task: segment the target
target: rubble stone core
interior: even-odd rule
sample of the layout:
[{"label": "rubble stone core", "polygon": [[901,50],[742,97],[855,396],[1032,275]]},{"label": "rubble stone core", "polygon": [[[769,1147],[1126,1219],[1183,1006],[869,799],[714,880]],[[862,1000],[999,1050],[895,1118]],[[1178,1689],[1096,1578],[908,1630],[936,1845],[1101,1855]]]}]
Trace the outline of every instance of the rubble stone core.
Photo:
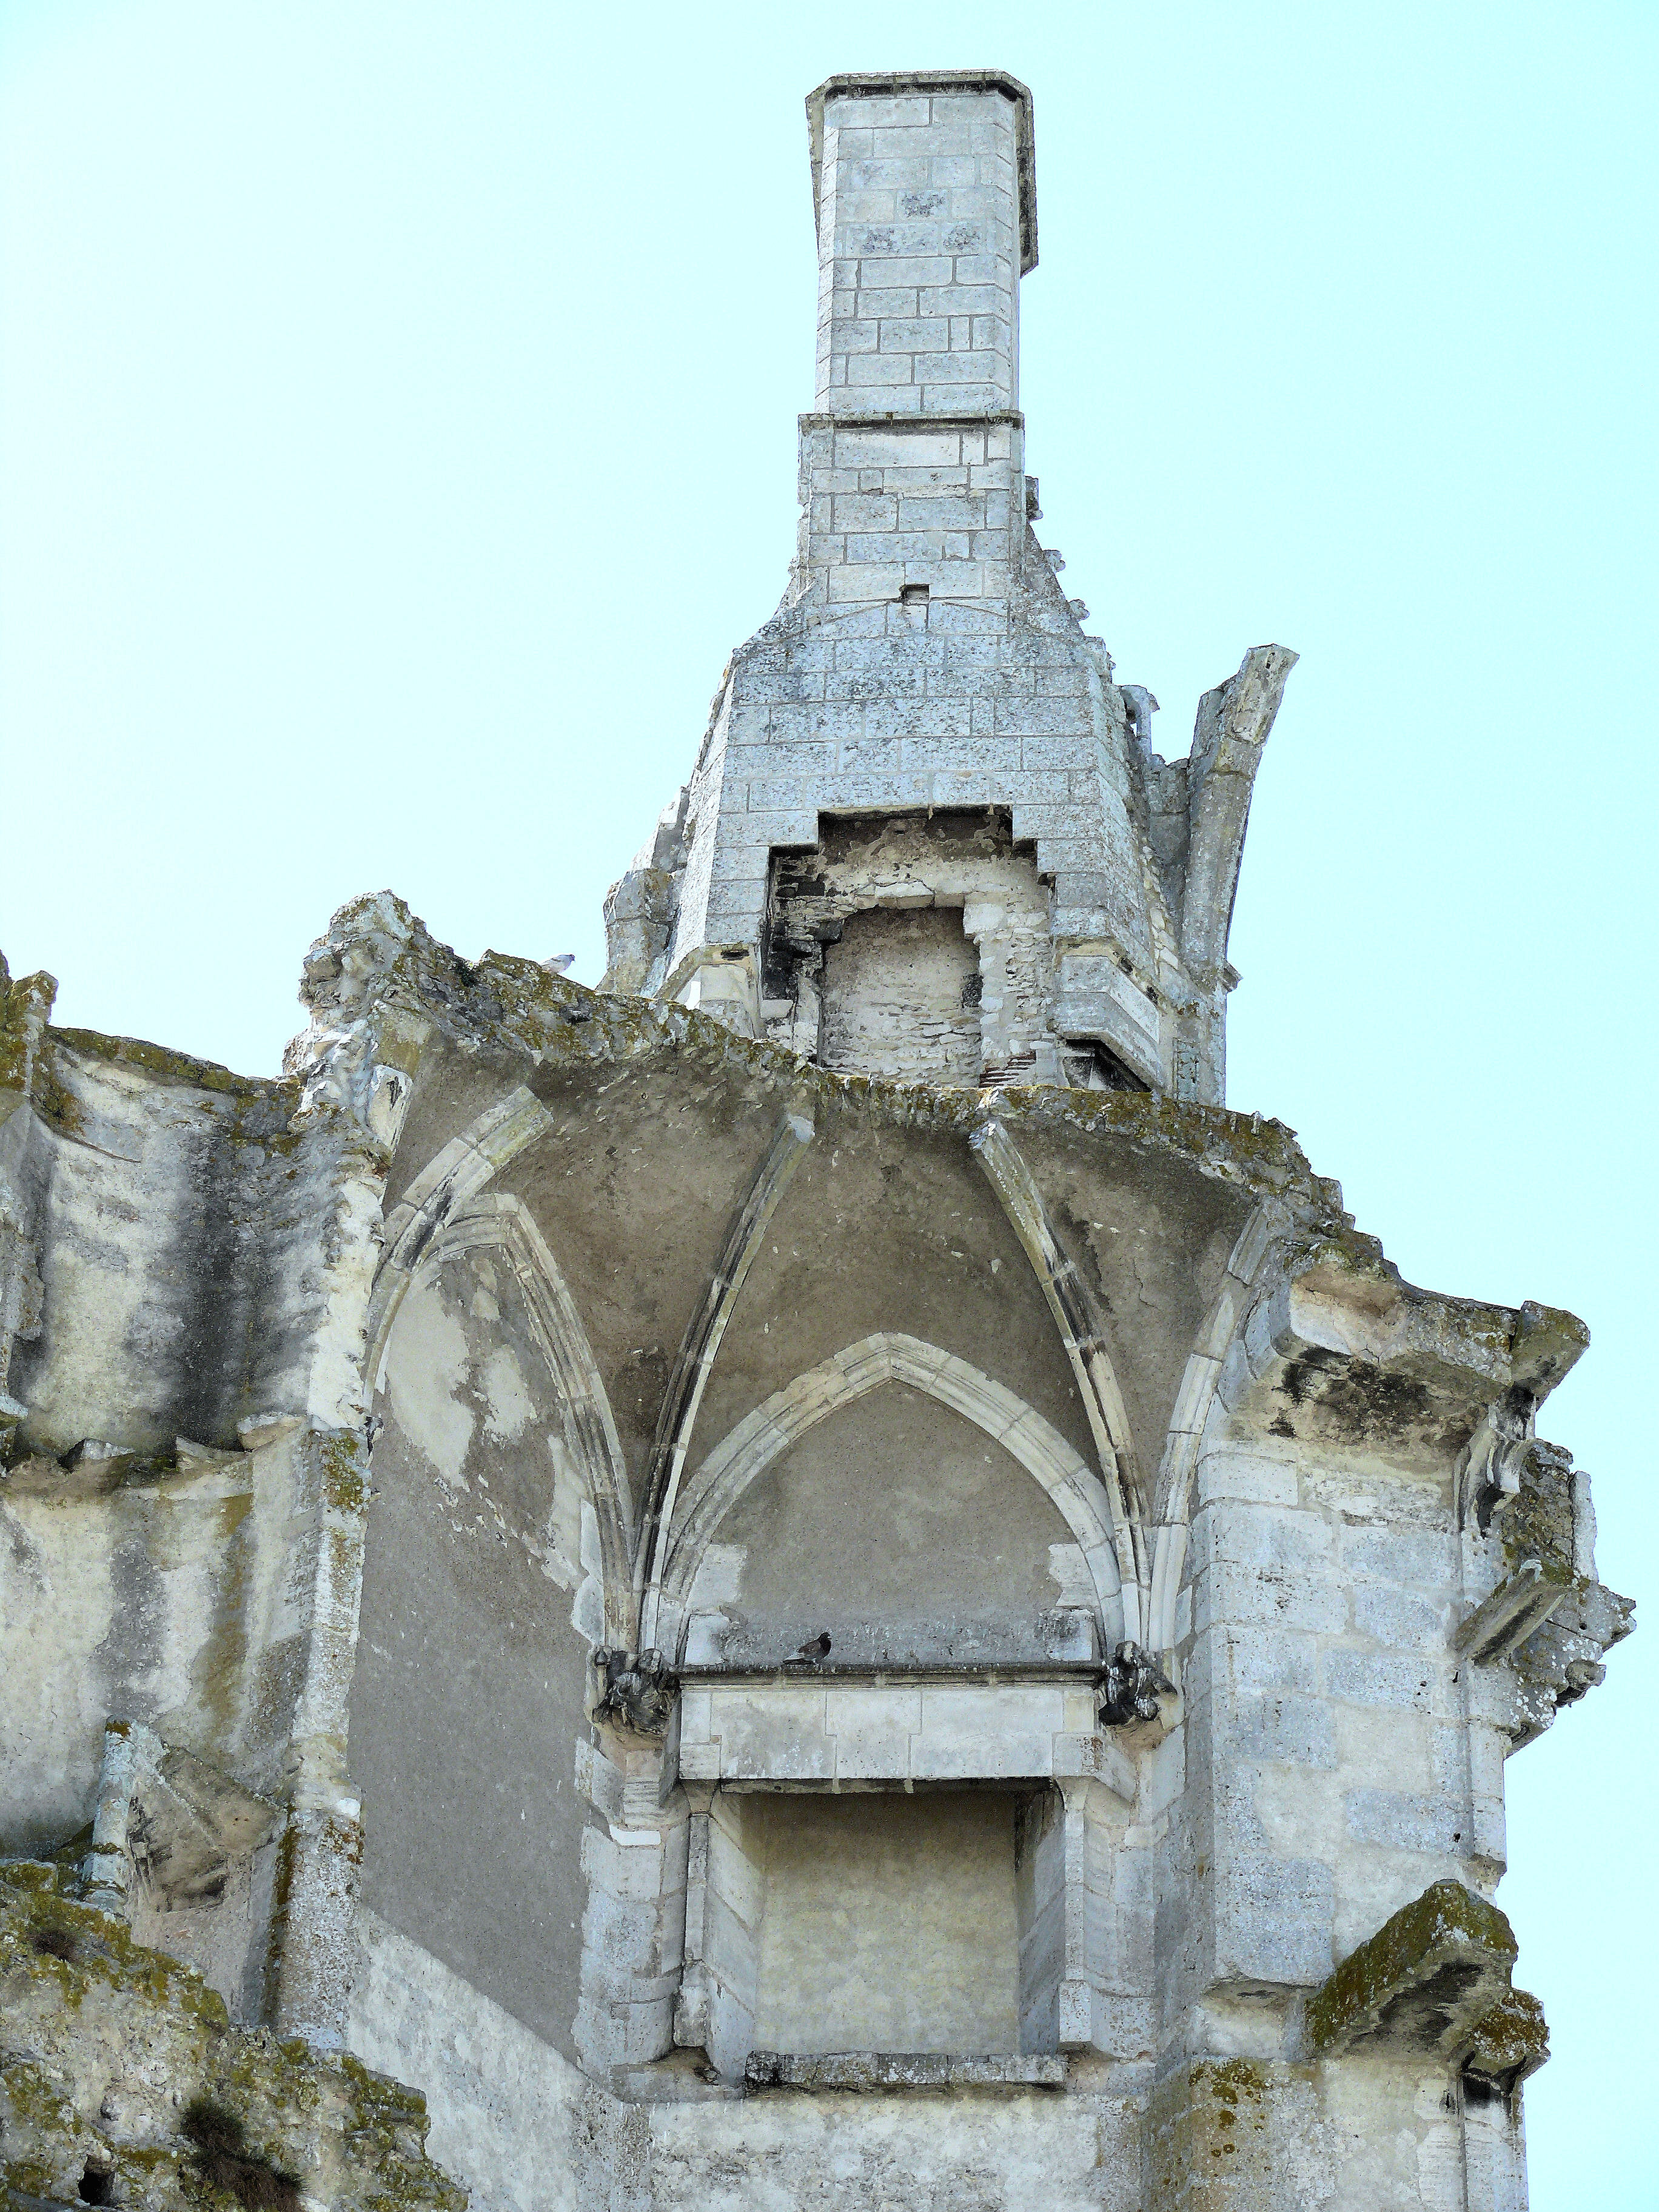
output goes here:
[{"label": "rubble stone core", "polygon": [[1151,696],[1123,686],[1036,541],[1018,404],[1018,283],[1037,256],[1031,98],[997,71],[831,79],[807,103],[822,283],[817,392],[802,428],[802,545],[782,607],[727,667],[695,772],[606,905],[611,965],[599,992],[526,959],[460,960],[387,892],[346,906],[305,960],[306,1027],[273,1081],[50,1024],[52,980],[0,975],[0,1613],[5,1691],[0,1831],[0,2170],[15,2202],[618,2209],[1052,2206],[1058,2212],[1521,2212],[1522,2082],[1548,2053],[1503,1913],[1504,1763],[1597,1681],[1632,1608],[1597,1579],[1589,1480],[1535,1424],[1588,1340],[1570,1314],[1442,1297],[1404,1282],[1279,1123],[1223,1105],[1227,927],[1254,771],[1293,656],[1261,647],[1202,705],[1188,760],[1150,752]]}]

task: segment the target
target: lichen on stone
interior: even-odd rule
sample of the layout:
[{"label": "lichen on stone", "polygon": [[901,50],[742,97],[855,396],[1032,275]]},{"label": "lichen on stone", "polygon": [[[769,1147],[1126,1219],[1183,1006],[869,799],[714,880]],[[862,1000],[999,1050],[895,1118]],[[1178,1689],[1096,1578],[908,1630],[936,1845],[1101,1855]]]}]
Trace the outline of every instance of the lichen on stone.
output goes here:
[{"label": "lichen on stone", "polygon": [[191,1968],[134,1942],[122,1922],[75,1899],[68,1870],[50,1863],[0,1863],[0,2009],[7,2026],[0,2063],[0,2179],[12,2195],[65,2203],[79,2201],[88,2172],[107,2177],[108,2198],[137,2212],[179,2212],[191,2205],[284,2212],[304,2198],[348,2212],[465,2212],[466,2194],[426,2157],[424,2100],[343,2055],[317,2053],[303,2042],[229,2024],[222,2001]]},{"label": "lichen on stone", "polygon": [[[1498,1907],[1453,1880],[1435,1881],[1344,1960],[1309,2002],[1305,2026],[1308,2048],[1316,2055],[1335,2055],[1361,2040],[1380,2037],[1411,2040],[1406,2025],[1413,1997],[1432,1990],[1436,2002],[1425,2005],[1432,2032],[1448,2056],[1458,2038],[1508,1985],[1517,1947],[1507,1918]],[[1449,1986],[1463,2008],[1453,2018],[1442,2001]],[[1483,2002],[1473,2005],[1469,1992],[1485,1990]]]}]

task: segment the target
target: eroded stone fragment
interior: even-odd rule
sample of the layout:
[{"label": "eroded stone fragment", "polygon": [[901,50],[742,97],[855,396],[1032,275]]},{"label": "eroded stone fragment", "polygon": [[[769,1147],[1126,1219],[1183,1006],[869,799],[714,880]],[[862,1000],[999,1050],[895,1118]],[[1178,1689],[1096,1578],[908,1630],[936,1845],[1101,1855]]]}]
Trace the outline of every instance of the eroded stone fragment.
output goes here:
[{"label": "eroded stone fragment", "polygon": [[1456,1881],[1435,1882],[1345,1960],[1310,2002],[1306,2022],[1309,2047],[1320,2057],[1336,2057],[1364,2044],[1384,2044],[1401,2052],[1434,2053],[1454,2063],[1478,2047],[1484,2059],[1479,2071],[1504,2073],[1505,2055],[1516,2047],[1530,2051],[1544,2028],[1537,2001],[1511,1990],[1509,1980],[1517,1947],[1504,1912]]}]

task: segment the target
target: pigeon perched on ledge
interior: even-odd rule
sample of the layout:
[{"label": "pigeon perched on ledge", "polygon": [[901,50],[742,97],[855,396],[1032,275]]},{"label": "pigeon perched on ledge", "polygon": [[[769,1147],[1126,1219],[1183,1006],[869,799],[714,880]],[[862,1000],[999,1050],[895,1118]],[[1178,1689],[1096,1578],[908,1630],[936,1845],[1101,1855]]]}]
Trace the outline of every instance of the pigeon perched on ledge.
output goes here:
[{"label": "pigeon perched on ledge", "polygon": [[826,1631],[800,1647],[789,1663],[805,1662],[810,1663],[823,1660],[831,1650],[831,1638]]}]

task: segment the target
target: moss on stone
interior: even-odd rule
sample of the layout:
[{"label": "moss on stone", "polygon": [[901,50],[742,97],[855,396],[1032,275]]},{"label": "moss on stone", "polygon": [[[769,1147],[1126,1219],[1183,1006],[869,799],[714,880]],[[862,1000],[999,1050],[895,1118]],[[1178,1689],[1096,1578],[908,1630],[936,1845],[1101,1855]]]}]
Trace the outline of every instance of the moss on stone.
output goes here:
[{"label": "moss on stone", "polygon": [[277,1086],[257,1079],[242,1077],[221,1066],[143,1040],[108,1036],[76,1028],[53,1028],[47,1032],[54,1043],[73,1052],[115,1065],[138,1068],[161,1079],[187,1083],[197,1088],[240,1097],[259,1097]]},{"label": "moss on stone", "polygon": [[[347,2057],[313,2052],[302,2040],[229,2025],[222,2002],[189,1967],[135,1943],[121,1922],[71,1899],[64,1870],[46,1863],[0,1865],[0,2002],[22,2051],[0,2060],[0,2105],[6,2186],[29,2197],[72,2197],[88,2159],[112,2170],[116,2201],[151,2212],[190,2203],[243,2208],[297,2205],[301,2191],[343,2212],[465,2212],[465,2193],[426,2158],[424,2100]],[[107,2125],[97,2100],[113,2066],[125,2080],[118,2128]],[[72,1935],[72,1958],[40,1951],[33,1939],[49,1929]]]},{"label": "moss on stone", "polygon": [[1454,1881],[1443,1879],[1392,1916],[1376,1934],[1351,1954],[1319,1989],[1309,2003],[1306,2025],[1309,2047],[1317,2054],[1331,2051],[1375,2022],[1392,1999],[1428,1978],[1442,1960],[1480,1954],[1502,1962],[1505,1972],[1517,1952],[1508,1919],[1498,1908]]},{"label": "moss on stone", "polygon": [[366,1504],[367,1492],[361,1449],[356,1437],[337,1434],[325,1438],[320,1449],[325,1501],[331,1510],[355,1516],[362,1513]]},{"label": "moss on stone", "polygon": [[1511,1989],[1476,2022],[1464,2064],[1468,2069],[1510,2089],[1542,2065],[1549,2057],[1548,2028],[1540,2001],[1529,1992]]},{"label": "moss on stone", "polygon": [[1565,1452],[1545,1444],[1530,1451],[1522,1471],[1519,1492],[1510,1503],[1500,1522],[1505,1563],[1512,1571],[1524,1560],[1537,1559],[1547,1581],[1561,1583],[1575,1583],[1574,1513],[1571,1458]]}]

